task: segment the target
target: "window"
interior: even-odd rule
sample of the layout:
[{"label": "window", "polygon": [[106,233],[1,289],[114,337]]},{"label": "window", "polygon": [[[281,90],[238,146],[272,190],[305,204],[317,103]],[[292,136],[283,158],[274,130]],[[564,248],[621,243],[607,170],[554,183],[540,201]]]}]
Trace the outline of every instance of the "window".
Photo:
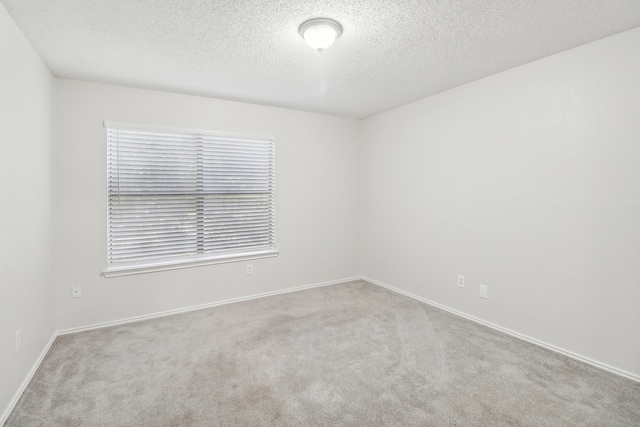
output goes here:
[{"label": "window", "polygon": [[103,275],[112,276],[277,255],[275,243],[275,138],[242,137],[206,131],[193,131],[181,129],[154,129],[136,125],[104,122],[107,129],[108,216],[108,266]]}]

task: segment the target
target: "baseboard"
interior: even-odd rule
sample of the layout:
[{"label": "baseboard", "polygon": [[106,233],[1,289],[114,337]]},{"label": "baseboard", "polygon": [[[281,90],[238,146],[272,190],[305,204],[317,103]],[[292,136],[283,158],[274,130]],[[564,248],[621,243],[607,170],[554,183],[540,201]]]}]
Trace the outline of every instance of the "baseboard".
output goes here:
[{"label": "baseboard", "polygon": [[459,311],[391,286],[381,282],[365,277],[360,277],[360,279],[389,290],[395,293],[403,295],[464,318],[506,334],[521,340],[544,348],[614,374],[630,379],[640,383],[640,376],[614,367],[597,361],[561,348],[530,337],[503,327],[469,315]]},{"label": "baseboard", "polygon": [[64,335],[79,332],[126,324],[178,314],[190,312],[218,306],[256,299],[315,288],[343,283],[361,279],[361,277],[348,278],[318,283],[258,294],[198,305],[160,312],[139,316],[121,319],[114,321],[99,323],[81,327],[59,330],[56,335]]},{"label": "baseboard", "polygon": [[0,426],[4,425],[8,419],[11,413],[17,404],[37,370],[49,351],[58,334],[55,331],[53,335],[43,350],[25,379],[24,380],[0,418]]}]

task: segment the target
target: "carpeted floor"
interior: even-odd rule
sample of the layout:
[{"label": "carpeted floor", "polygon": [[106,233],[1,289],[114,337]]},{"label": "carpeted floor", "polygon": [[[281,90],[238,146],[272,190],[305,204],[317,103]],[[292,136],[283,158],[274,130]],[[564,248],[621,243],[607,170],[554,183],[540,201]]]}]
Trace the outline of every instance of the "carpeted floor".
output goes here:
[{"label": "carpeted floor", "polygon": [[640,383],[618,377],[364,282],[353,282],[206,309],[194,312],[58,337],[5,426],[454,426],[640,426]]}]

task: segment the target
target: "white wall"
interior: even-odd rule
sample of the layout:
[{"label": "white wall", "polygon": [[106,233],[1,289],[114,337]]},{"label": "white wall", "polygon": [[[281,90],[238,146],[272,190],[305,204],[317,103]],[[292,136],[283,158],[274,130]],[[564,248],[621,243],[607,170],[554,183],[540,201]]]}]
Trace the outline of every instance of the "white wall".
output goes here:
[{"label": "white wall", "polygon": [[[57,79],[55,114],[57,126],[55,137],[55,280],[57,295],[57,328],[61,330],[317,283],[350,278],[358,275],[357,206],[353,201],[357,194],[357,134],[361,124],[355,120],[270,107],[115,86]],[[106,279],[99,274],[106,266],[106,143],[102,120],[276,135],[276,218],[278,257],[254,261],[254,276],[246,276],[244,262],[233,263]],[[83,297],[71,299],[72,284],[83,285]]]},{"label": "white wall", "polygon": [[[477,81],[366,120],[363,156],[364,274],[371,278],[476,317],[639,376],[640,370],[640,32],[638,28]],[[478,296],[478,284],[488,285],[489,299],[481,300]],[[456,274],[466,275],[467,289],[456,288]]]},{"label": "white wall", "polygon": [[[5,410],[54,334],[54,290],[52,276],[52,225],[51,108],[53,77],[9,16],[4,6],[0,4],[0,193],[2,197],[0,212],[1,233],[0,242],[0,424]],[[15,354],[15,333],[20,328],[22,336],[22,349]]]}]

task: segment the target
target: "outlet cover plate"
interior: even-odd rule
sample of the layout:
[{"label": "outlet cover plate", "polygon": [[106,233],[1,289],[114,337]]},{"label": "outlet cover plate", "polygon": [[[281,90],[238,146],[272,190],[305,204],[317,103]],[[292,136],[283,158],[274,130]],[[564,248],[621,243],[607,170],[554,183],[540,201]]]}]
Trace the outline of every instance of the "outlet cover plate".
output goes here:
[{"label": "outlet cover plate", "polygon": [[479,285],[479,294],[480,298],[488,299],[488,290],[487,286],[483,285]]},{"label": "outlet cover plate", "polygon": [[72,298],[78,298],[82,296],[81,287],[80,285],[75,285],[73,286],[72,287]]}]

